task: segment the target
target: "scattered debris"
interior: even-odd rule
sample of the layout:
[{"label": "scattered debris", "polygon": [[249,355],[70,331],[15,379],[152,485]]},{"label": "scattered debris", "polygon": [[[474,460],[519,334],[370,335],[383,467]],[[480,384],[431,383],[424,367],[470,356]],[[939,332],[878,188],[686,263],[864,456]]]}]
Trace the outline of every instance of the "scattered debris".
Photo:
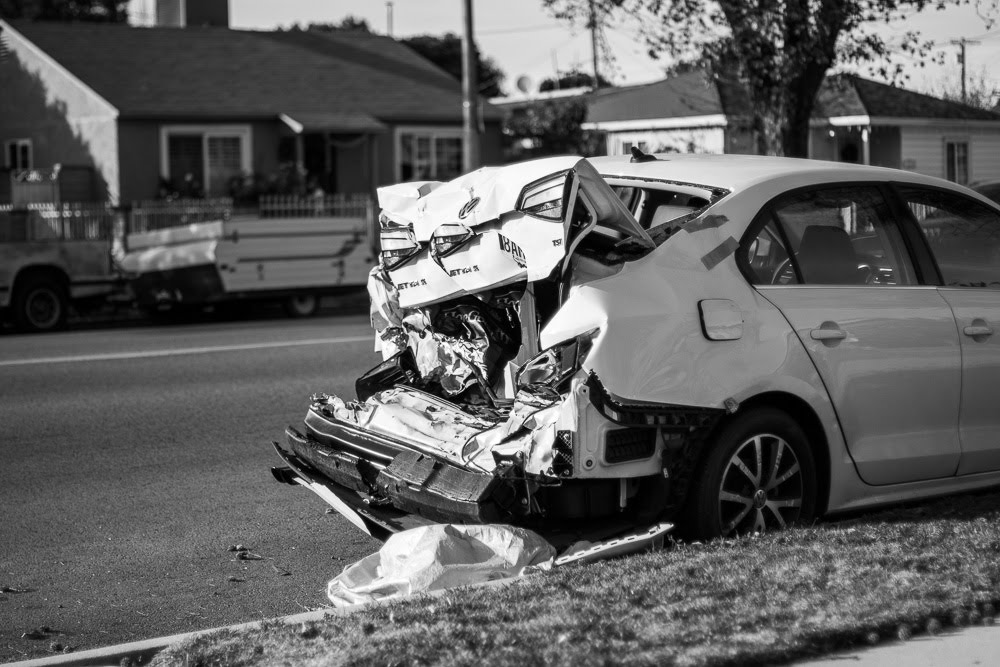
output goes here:
[{"label": "scattered debris", "polygon": [[271,568],[280,576],[290,576],[291,572],[280,567],[272,563]]},{"label": "scattered debris", "polygon": [[231,582],[240,583],[247,581],[243,578],[241,578],[234,575],[230,575],[227,579],[227,581]]},{"label": "scattered debris", "polygon": [[40,629],[35,629],[22,633],[21,638],[35,640],[46,639],[46,634]]},{"label": "scattered debris", "polygon": [[50,652],[58,653],[63,651],[64,647],[59,641],[50,643],[48,648]]},{"label": "scattered debris", "polygon": [[236,556],[237,560],[265,560],[263,556],[245,550],[243,551],[238,551]]},{"label": "scattered debris", "polygon": [[5,593],[18,594],[34,592],[35,589],[27,588],[20,589],[4,585],[5,586],[0,587],[0,593]]},{"label": "scattered debris", "polygon": [[249,551],[249,548],[241,544],[235,544],[228,547],[228,552],[244,552]]}]

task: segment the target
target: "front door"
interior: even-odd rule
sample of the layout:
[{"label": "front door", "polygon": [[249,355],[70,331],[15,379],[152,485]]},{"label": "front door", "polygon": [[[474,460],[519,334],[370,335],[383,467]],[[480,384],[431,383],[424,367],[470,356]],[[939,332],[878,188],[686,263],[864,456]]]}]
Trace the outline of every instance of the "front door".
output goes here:
[{"label": "front door", "polygon": [[802,189],[775,201],[765,212],[767,226],[760,229],[761,242],[750,244],[749,253],[756,256],[767,246],[767,254],[774,258],[777,243],[781,254],[776,265],[755,269],[759,292],[783,313],[810,356],[833,403],[851,455],[862,479],[873,486],[954,476],[961,456],[958,425],[961,366],[958,336],[949,305],[933,286],[920,286],[900,230],[880,189],[872,185]]},{"label": "front door", "polygon": [[970,197],[942,190],[900,185],[899,191],[916,219],[938,264],[944,282],[939,292],[953,310],[962,351],[962,376],[960,430],[962,454],[958,475],[1000,470],[1000,213]]}]

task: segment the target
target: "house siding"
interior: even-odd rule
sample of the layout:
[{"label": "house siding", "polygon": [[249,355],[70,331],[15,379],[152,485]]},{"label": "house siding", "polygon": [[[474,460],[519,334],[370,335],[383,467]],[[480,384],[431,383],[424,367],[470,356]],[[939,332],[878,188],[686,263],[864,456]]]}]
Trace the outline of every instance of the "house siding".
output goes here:
[{"label": "house siding", "polygon": [[607,155],[623,155],[629,151],[624,147],[626,143],[630,146],[644,144],[644,151],[654,153],[674,152],[683,153],[700,153],[721,154],[726,152],[726,130],[721,127],[708,128],[683,128],[664,130],[633,130],[625,132],[608,132],[606,138]]},{"label": "house siding", "polygon": [[945,160],[945,139],[967,139],[969,143],[970,158],[969,173],[970,182],[981,180],[993,180],[1000,179],[1000,122],[996,128],[974,127],[960,123],[928,127],[900,127],[901,139],[901,167],[920,173],[941,178],[946,177]]},{"label": "house siding", "polygon": [[117,110],[9,27],[1,26],[9,54],[0,64],[0,115],[0,143],[9,139],[28,138],[32,141],[35,168],[48,168],[57,163],[68,166],[88,167],[94,169],[94,197],[118,203],[120,194]]}]

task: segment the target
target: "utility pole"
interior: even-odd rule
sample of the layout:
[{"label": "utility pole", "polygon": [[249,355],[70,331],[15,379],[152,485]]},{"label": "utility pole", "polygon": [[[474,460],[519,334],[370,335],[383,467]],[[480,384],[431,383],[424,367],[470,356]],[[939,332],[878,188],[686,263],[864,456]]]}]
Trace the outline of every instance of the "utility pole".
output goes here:
[{"label": "utility pole", "polygon": [[393,1],[386,1],[387,23],[387,35],[392,38],[393,35]]},{"label": "utility pole", "polygon": [[959,58],[961,65],[961,76],[962,98],[963,104],[967,104],[966,62],[966,45],[970,44],[975,45],[980,43],[979,41],[963,38],[959,40],[951,40],[951,43],[960,46],[960,53]]},{"label": "utility pole", "polygon": [[462,77],[463,101],[463,167],[466,172],[476,169],[479,165],[479,146],[478,125],[476,117],[478,106],[478,90],[475,42],[473,38],[473,15],[472,0],[463,0],[463,18],[464,30],[462,40],[462,60],[463,64]]},{"label": "utility pole", "polygon": [[600,87],[599,79],[598,60],[598,46],[597,31],[598,27],[597,23],[595,5],[595,0],[589,0],[589,21],[591,33],[592,51],[593,81],[593,87],[596,89]]}]

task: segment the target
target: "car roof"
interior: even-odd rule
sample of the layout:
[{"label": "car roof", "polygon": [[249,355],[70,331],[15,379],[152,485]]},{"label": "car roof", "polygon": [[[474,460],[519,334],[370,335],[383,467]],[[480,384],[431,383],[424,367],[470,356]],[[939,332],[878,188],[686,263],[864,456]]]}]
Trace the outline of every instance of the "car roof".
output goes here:
[{"label": "car roof", "polygon": [[643,162],[631,162],[630,155],[589,158],[602,175],[609,178],[622,178],[653,179],[692,184],[738,192],[766,182],[779,186],[785,180],[801,184],[804,177],[815,183],[860,180],[883,181],[900,181],[949,189],[970,194],[968,189],[945,180],[912,172],[889,168],[809,159],[733,154],[686,154],[668,153],[655,155],[657,159]]}]

